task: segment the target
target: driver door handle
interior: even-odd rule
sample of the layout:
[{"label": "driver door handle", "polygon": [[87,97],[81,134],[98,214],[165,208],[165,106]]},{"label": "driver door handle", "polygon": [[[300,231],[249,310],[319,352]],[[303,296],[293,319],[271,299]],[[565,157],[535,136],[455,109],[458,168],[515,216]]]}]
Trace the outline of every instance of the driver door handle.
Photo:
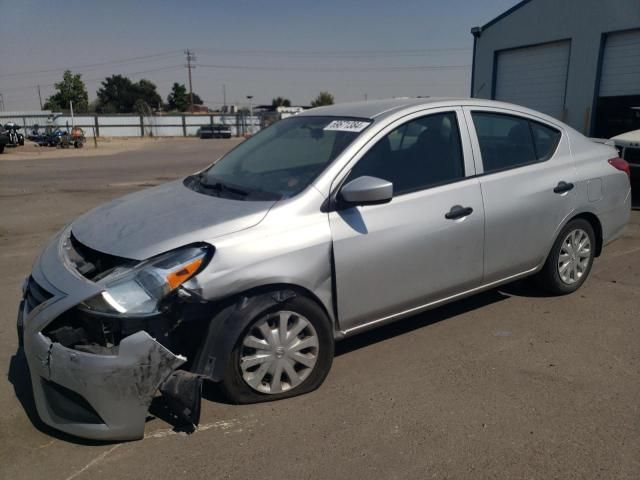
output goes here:
[{"label": "driver door handle", "polygon": [[450,211],[445,214],[445,218],[450,220],[454,220],[468,216],[474,211],[471,207],[463,207],[460,205],[456,205],[451,207]]},{"label": "driver door handle", "polygon": [[561,181],[560,181],[554,189],[554,193],[561,194],[569,191],[573,189],[574,188],[574,184],[569,182]]}]

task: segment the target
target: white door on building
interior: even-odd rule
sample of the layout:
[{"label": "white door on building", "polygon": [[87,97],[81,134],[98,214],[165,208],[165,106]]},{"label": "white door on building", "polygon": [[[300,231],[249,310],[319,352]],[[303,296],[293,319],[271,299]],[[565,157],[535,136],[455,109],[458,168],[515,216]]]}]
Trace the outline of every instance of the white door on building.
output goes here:
[{"label": "white door on building", "polygon": [[599,96],[606,97],[640,95],[640,29],[617,33],[607,34],[602,61],[602,67]]},{"label": "white door on building", "polygon": [[570,52],[570,41],[561,41],[540,45],[513,49],[497,52],[496,61],[494,99],[529,107],[562,120],[564,115],[567,78]]}]

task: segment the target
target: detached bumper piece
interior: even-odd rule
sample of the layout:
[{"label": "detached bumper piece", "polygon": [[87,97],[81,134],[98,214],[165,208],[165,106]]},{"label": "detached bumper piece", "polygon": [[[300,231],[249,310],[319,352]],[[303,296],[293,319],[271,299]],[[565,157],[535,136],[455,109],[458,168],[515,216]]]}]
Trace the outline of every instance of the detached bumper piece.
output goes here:
[{"label": "detached bumper piece", "polygon": [[84,397],[75,392],[53,382],[42,379],[42,389],[51,412],[57,417],[62,419],[66,419],[74,423],[95,424],[104,424],[104,421],[93,408]]},{"label": "detached bumper piece", "polygon": [[[199,421],[203,376],[176,369],[187,367],[187,356],[191,356],[201,341],[193,325],[208,318],[204,312],[210,307],[176,302],[161,313],[143,317],[130,317],[98,313],[82,308],[82,300],[92,293],[81,293],[76,297],[51,292],[56,288],[43,280],[40,284],[30,277],[24,286],[24,297],[18,313],[17,328],[29,366],[36,407],[43,422],[56,429],[80,437],[99,440],[135,440],[143,437],[149,406],[159,390],[175,419],[192,429]],[[74,291],[76,283],[61,288]]]},{"label": "detached bumper piece", "polygon": [[179,423],[185,426],[192,431],[198,425],[200,418],[203,376],[182,370],[177,370],[161,385],[160,390],[168,406],[175,416]]},{"label": "detached bumper piece", "polygon": [[187,359],[173,354],[146,333],[141,331],[123,339],[116,355],[100,355],[82,352],[64,347],[58,343],[51,344],[43,336],[37,357],[45,360],[43,366],[32,372],[34,392],[39,412],[45,423],[65,432],[87,438],[107,440],[130,440],[142,438],[149,405],[159,387]]}]

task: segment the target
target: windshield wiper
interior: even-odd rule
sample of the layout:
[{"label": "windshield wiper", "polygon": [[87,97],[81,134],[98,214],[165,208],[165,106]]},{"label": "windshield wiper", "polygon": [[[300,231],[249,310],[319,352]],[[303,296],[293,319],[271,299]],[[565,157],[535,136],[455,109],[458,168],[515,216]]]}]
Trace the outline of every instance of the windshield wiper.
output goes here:
[{"label": "windshield wiper", "polygon": [[200,186],[206,189],[210,190],[214,190],[220,193],[224,191],[243,197],[249,196],[249,192],[237,187],[226,184],[218,180],[212,183],[210,183],[205,175],[202,174],[198,176]]},{"label": "windshield wiper", "polygon": [[191,188],[202,193],[222,197],[224,193],[231,198],[242,200],[255,200],[268,201],[279,200],[283,197],[282,193],[268,192],[257,189],[242,187],[222,181],[218,178],[209,176],[204,172],[199,174],[188,177]]}]

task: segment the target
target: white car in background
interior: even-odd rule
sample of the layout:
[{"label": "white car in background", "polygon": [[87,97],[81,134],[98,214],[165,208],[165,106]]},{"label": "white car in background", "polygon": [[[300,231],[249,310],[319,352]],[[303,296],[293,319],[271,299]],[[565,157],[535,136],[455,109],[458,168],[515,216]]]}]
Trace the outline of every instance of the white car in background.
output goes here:
[{"label": "white car in background", "polygon": [[[615,145],[620,157],[627,161],[630,167],[631,172],[630,179],[635,191],[640,185],[640,129],[638,129],[615,136],[611,138]],[[634,200],[634,206],[637,204]]]}]

